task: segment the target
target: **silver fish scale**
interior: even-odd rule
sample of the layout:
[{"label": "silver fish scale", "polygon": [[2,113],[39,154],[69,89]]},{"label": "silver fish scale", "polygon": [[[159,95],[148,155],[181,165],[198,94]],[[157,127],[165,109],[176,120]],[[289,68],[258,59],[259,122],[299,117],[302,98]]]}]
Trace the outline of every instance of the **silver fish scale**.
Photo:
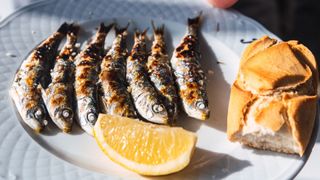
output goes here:
[{"label": "silver fish scale", "polygon": [[[119,51],[118,53],[111,49],[111,53],[110,50],[107,55],[103,60],[101,67],[101,71],[99,77],[99,82],[102,89],[102,95],[100,99],[103,110],[105,113],[123,116],[136,117],[136,113],[129,92],[127,91],[126,72],[125,58],[124,58]],[[113,46],[112,49],[117,49],[117,46]],[[118,38],[114,41],[119,40]],[[116,43],[113,44],[117,45]]]},{"label": "silver fish scale", "polygon": [[191,117],[198,119],[204,120],[209,118],[210,112],[208,105],[208,99],[206,91],[206,84],[203,82],[206,78],[204,73],[200,65],[199,61],[201,57],[199,50],[199,40],[197,37],[198,28],[200,24],[201,14],[194,19],[188,19],[188,31],[186,36],[184,36],[182,41],[177,47],[171,60],[171,63],[174,70],[174,74],[178,85],[179,93],[183,106],[185,112]]},{"label": "silver fish scale", "polygon": [[47,75],[53,61],[57,52],[59,44],[64,37],[68,26],[65,22],[59,29],[58,31],[54,33],[33,50],[31,54],[25,59],[16,75],[10,94],[15,104],[18,108],[18,110],[24,122],[34,130],[38,132],[42,130],[45,125],[47,124],[49,116],[44,104],[39,86],[39,83],[46,83],[39,80],[46,80]]},{"label": "silver fish scale", "polygon": [[149,121],[157,123],[166,124],[168,123],[168,113],[165,106],[162,101],[157,91],[153,86],[150,79],[149,80],[146,64],[147,60],[147,56],[145,44],[144,39],[144,34],[136,35],[135,39],[135,43],[133,47],[130,55],[127,60],[127,80],[129,84],[134,102],[134,104],[139,114],[144,118]]},{"label": "silver fish scale", "polygon": [[75,55],[70,52],[77,53],[78,49],[74,46],[77,40],[78,26],[70,25],[71,31],[68,32],[67,36],[67,40],[60,52],[60,53],[56,58],[56,62],[53,68],[50,73],[52,80],[47,89],[43,90],[42,93],[43,98],[50,116],[53,122],[64,132],[70,132],[71,130],[74,117],[74,111],[72,103],[73,102],[72,98],[74,94],[73,84],[74,78],[74,73],[75,67],[73,63]]},{"label": "silver fish scale", "polygon": [[53,70],[50,74],[51,74],[52,80],[54,82],[66,82],[66,79],[71,76],[74,70],[75,66],[71,61],[60,59],[58,59],[56,63],[57,64]]},{"label": "silver fish scale", "polygon": [[201,80],[205,80],[206,78],[206,77],[203,70],[202,70],[200,65],[197,60],[188,61],[184,60],[180,61],[178,60],[176,64],[176,71],[174,71],[174,73],[178,79],[179,79],[183,80],[183,82],[197,82]]},{"label": "silver fish scale", "polygon": [[83,130],[85,130],[88,134],[93,135],[93,127],[97,119],[99,111],[97,96],[98,90],[97,84],[98,80],[99,65],[103,57],[105,39],[110,29],[112,28],[113,24],[106,26],[102,22],[91,42],[89,42],[84,50],[80,54],[77,58],[75,63],[76,67],[75,80],[75,93],[77,101],[77,120]]}]

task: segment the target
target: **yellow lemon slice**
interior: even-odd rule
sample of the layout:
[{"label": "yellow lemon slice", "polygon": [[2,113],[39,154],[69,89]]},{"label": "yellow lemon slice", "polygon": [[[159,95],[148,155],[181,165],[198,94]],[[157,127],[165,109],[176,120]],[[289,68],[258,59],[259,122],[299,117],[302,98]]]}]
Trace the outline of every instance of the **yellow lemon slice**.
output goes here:
[{"label": "yellow lemon slice", "polygon": [[133,119],[124,117],[100,114],[98,119],[94,127],[94,136],[101,149],[113,161],[137,173],[144,175],[164,175],[176,172],[181,170],[189,164],[197,139],[196,135],[193,133],[177,127],[171,127],[160,125],[151,124]]}]

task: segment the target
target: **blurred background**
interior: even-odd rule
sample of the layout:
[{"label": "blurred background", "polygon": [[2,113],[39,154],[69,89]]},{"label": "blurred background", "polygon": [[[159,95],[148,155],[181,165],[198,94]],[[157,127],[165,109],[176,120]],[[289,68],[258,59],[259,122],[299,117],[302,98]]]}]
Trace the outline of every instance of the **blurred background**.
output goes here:
[{"label": "blurred background", "polygon": [[[298,40],[309,48],[310,48],[316,57],[316,59],[320,59],[320,53],[319,49],[320,45],[320,0],[240,0],[231,8],[233,8],[250,17],[261,23],[263,25],[269,30],[284,40],[291,40],[293,39]],[[318,68],[320,63],[318,60]]]}]

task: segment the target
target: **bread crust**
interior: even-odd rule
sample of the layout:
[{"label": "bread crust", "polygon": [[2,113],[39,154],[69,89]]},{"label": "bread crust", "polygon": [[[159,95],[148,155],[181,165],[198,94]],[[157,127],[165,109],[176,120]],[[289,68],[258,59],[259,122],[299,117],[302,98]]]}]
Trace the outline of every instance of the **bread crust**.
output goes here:
[{"label": "bread crust", "polygon": [[247,91],[245,91],[240,88],[235,84],[231,87],[230,100],[230,102],[228,106],[229,111],[228,111],[227,132],[228,137],[230,141],[234,141],[236,140],[233,134],[235,134],[241,130],[245,120],[245,115],[250,105],[254,100],[255,99],[255,95]]},{"label": "bread crust", "polygon": [[264,127],[270,129],[276,133],[284,126],[288,126],[290,132],[293,139],[298,147],[298,150],[269,148],[269,150],[281,152],[296,153],[302,156],[309,142],[312,132],[316,115],[317,99],[318,73],[316,61],[310,50],[296,41],[280,42],[265,36],[260,39],[255,41],[248,46],[244,52],[240,64],[240,68],[236,79],[231,88],[227,122],[227,136],[230,141],[239,141],[247,145],[263,149],[268,149],[268,146],[264,144],[254,144],[245,140],[241,140],[241,132],[247,120],[247,114],[255,101],[262,98],[268,99],[268,103],[263,108],[259,108],[255,114],[255,122]]},{"label": "bread crust", "polygon": [[299,155],[302,156],[305,150],[306,149],[312,134],[314,123],[315,122],[316,110],[317,97],[316,95],[314,96],[298,96],[289,100],[288,105],[288,112],[287,112],[293,138],[298,145],[299,149]]},{"label": "bread crust", "polygon": [[263,37],[259,39],[254,41],[250,44],[248,46],[245,50],[242,56],[242,58],[240,62],[240,65],[250,58],[251,57],[259,52],[260,52],[272,46],[277,43],[277,40],[269,38],[268,36],[263,36]]},{"label": "bread crust", "polygon": [[309,80],[312,76],[312,72],[310,68],[305,61],[297,58],[294,53],[291,49],[288,43],[283,42],[274,45],[252,56],[242,64],[239,71],[239,75],[241,79],[240,83],[245,84],[246,88],[254,89],[259,94],[269,91],[282,90],[294,88],[304,83]]}]

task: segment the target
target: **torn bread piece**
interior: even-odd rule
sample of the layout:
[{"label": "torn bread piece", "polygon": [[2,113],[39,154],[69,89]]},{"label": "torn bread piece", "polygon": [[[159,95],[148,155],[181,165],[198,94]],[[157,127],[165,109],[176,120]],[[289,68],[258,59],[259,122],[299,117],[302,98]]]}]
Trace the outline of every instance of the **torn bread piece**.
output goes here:
[{"label": "torn bread piece", "polygon": [[309,50],[304,46],[296,41],[280,42],[265,36],[249,45],[245,51],[241,60],[238,75],[231,89],[228,114],[227,133],[229,140],[233,141],[237,141],[245,145],[260,149],[303,155],[311,136],[314,124],[316,114],[318,77],[318,72],[315,58]]}]

